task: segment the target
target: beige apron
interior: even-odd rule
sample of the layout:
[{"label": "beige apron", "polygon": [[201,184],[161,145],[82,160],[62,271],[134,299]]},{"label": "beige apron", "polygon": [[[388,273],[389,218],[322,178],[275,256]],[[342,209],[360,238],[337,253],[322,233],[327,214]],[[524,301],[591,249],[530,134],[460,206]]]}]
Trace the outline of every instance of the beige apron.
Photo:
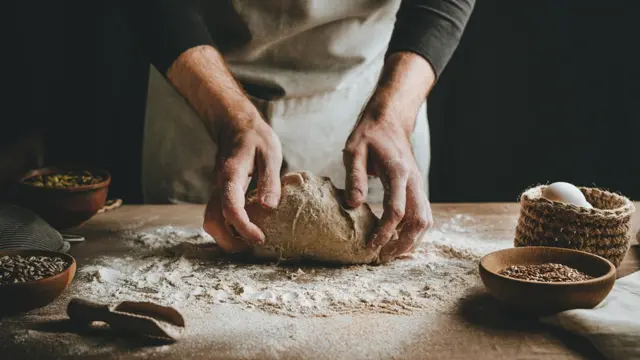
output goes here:
[{"label": "beige apron", "polygon": [[[210,27],[212,35],[235,77],[240,81],[281,140],[284,158],[289,171],[304,170],[323,176],[329,176],[338,187],[344,187],[345,171],[342,161],[342,149],[361,111],[374,89],[383,64],[383,59],[392,30],[400,0],[360,0],[338,1],[288,0],[234,0],[229,2],[208,0],[202,12]],[[206,203],[210,195],[216,150],[201,121],[187,103],[153,67],[150,76],[145,133],[143,163],[143,186],[146,203],[185,202]],[[414,152],[427,190],[430,156],[429,133],[425,103],[419,112],[412,138]],[[382,200],[383,190],[378,179],[370,178],[369,202],[378,202]]]}]

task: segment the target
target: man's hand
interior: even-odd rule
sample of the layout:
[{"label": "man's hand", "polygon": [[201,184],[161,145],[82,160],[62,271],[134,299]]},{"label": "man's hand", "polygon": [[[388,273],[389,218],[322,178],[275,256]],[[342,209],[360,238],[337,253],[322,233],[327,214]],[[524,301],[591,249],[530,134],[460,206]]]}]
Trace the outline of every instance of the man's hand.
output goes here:
[{"label": "man's hand", "polygon": [[[280,199],[280,170],[283,159],[280,141],[242,90],[225,65],[221,55],[212,46],[200,46],[186,51],[174,62],[168,72],[167,77],[199,114],[218,148],[215,171],[217,192],[210,199],[205,216],[205,230],[211,233],[224,251],[234,252],[244,247],[240,238],[253,243],[263,243],[265,234],[251,222],[245,210],[245,194],[252,177],[256,176],[260,203],[267,208],[276,208]],[[232,236],[227,226],[231,226],[240,237]]]},{"label": "man's hand", "polygon": [[[417,113],[436,77],[427,61],[417,55],[409,53],[395,53],[388,58],[379,85],[346,143],[343,156],[347,174],[346,185],[347,203],[355,208],[366,200],[367,192],[367,173],[378,175],[384,186],[384,210],[380,225],[375,231],[370,242],[371,247],[382,247],[380,259],[387,261],[411,250],[416,242],[433,221],[429,202],[422,186],[423,182],[413,152],[410,140],[410,136],[413,130]],[[394,238],[397,229],[398,239]]]},{"label": "man's hand", "polygon": [[244,208],[245,204],[245,195],[252,176],[257,176],[258,199],[263,207],[270,208],[277,208],[281,194],[280,175],[280,168],[283,160],[281,146],[278,138],[269,125],[256,113],[253,121],[240,121],[246,124],[242,127],[229,127],[220,131],[218,146],[218,157],[216,162],[217,186],[221,191],[220,205],[224,219],[242,238],[254,243],[263,243],[264,235],[260,229],[250,221]]}]

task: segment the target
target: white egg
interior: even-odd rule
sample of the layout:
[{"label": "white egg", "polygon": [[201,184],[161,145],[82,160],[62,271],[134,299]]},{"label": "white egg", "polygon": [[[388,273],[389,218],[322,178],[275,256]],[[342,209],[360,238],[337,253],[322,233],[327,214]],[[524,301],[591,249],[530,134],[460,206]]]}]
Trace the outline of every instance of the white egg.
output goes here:
[{"label": "white egg", "polygon": [[542,192],[542,196],[550,200],[551,200],[588,208],[592,208],[592,206],[586,199],[583,193],[575,186],[569,183],[563,182],[556,182],[543,188]]}]

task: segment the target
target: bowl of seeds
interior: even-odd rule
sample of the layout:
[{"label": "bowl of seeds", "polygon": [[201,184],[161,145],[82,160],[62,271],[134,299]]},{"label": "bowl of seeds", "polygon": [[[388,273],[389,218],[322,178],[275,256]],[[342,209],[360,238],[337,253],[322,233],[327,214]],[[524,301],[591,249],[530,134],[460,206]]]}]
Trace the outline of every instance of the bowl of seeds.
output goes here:
[{"label": "bowl of seeds", "polygon": [[21,205],[35,212],[53,227],[59,230],[75,227],[87,221],[101,209],[105,203],[111,178],[109,173],[102,169],[87,169],[52,167],[48,167],[30,171],[20,180],[19,195]]},{"label": "bowl of seeds", "polygon": [[75,276],[76,268],[76,260],[68,254],[43,250],[11,250],[9,251],[0,251],[0,313],[10,314],[29,311],[49,304],[64,292]]},{"label": "bowl of seeds", "polygon": [[479,273],[485,287],[492,296],[514,310],[538,314],[550,314],[572,309],[588,309],[593,308],[603,301],[611,290],[616,279],[616,269],[613,263],[602,257],[586,252],[564,248],[531,246],[505,249],[493,252],[483,257],[479,264]]}]

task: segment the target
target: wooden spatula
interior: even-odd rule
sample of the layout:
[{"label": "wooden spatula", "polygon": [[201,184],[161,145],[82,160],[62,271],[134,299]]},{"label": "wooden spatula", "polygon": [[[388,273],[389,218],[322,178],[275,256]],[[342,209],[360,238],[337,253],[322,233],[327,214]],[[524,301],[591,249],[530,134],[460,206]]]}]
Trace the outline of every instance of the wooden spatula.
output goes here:
[{"label": "wooden spatula", "polygon": [[180,338],[185,328],[185,322],[181,314],[176,310],[170,307],[161,306],[150,302],[138,302],[126,301],[112,306],[94,302],[79,298],[74,298],[68,303],[67,313],[70,319],[78,324],[89,325],[93,322],[99,321],[107,323],[112,329],[145,337],[149,337],[173,342]]}]

